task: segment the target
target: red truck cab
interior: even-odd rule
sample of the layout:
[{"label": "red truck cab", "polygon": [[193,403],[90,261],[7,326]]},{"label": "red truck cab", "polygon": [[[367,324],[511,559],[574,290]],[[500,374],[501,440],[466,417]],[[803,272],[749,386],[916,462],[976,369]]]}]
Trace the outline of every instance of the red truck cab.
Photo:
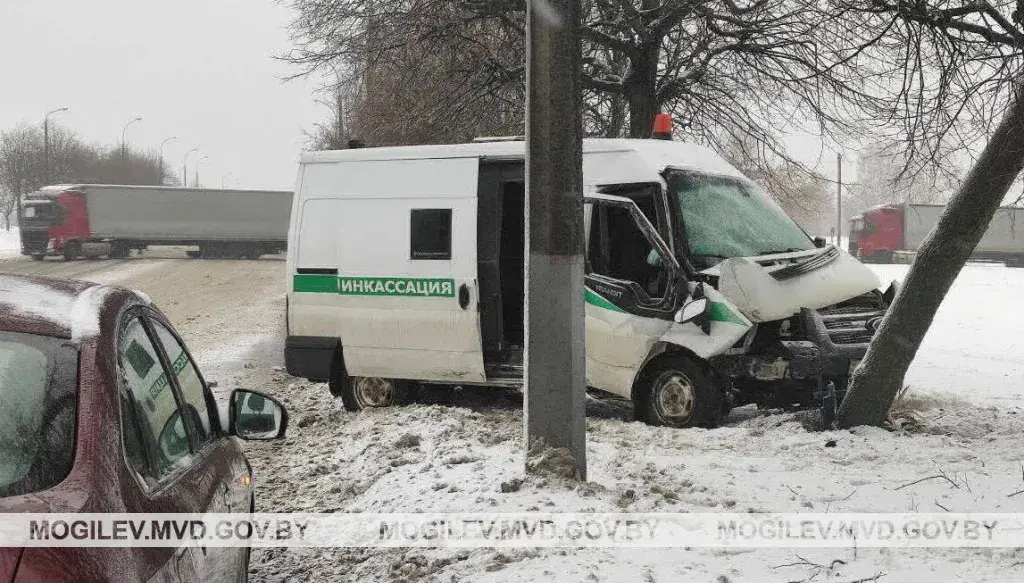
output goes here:
[{"label": "red truck cab", "polygon": [[891,263],[894,252],[903,249],[904,245],[903,228],[903,208],[899,205],[882,205],[867,209],[863,213],[852,218],[850,224],[849,252],[863,262],[872,262]]},{"label": "red truck cab", "polygon": [[82,243],[90,237],[90,228],[85,195],[68,187],[48,187],[27,196],[22,204],[19,217],[22,254],[28,255],[37,260],[41,260],[48,255],[62,255],[72,259],[81,253]]}]

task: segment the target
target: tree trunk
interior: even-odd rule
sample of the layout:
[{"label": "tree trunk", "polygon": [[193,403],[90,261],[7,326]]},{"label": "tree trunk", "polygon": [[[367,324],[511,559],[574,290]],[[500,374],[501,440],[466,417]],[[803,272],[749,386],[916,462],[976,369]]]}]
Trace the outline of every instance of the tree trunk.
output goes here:
[{"label": "tree trunk", "polygon": [[655,42],[648,42],[640,46],[639,57],[631,59],[631,69],[623,84],[623,89],[630,112],[630,121],[629,138],[650,138],[653,128],[653,122],[658,111],[657,86],[659,45]]},{"label": "tree trunk", "polygon": [[625,124],[625,116],[626,112],[625,101],[621,95],[614,94],[609,97],[611,101],[610,106],[609,122],[605,137],[610,138],[619,138],[623,137],[623,131]]},{"label": "tree trunk", "polygon": [[[845,428],[861,425],[878,425],[883,422],[904,380],[905,374],[941,302],[965,263],[981,239],[1007,191],[1024,167],[1024,99],[1018,86],[1003,120],[959,189],[950,201],[935,227],[920,248],[901,290],[883,321],[861,365],[852,377],[850,389],[838,412],[837,426]],[[959,314],[963,318],[977,317],[976,313]]]}]

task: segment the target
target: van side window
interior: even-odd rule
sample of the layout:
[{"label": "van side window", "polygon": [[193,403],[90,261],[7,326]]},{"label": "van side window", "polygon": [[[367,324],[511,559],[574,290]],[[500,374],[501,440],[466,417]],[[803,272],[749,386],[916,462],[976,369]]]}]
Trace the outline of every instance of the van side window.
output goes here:
[{"label": "van side window", "polygon": [[594,205],[590,221],[587,256],[587,273],[600,275],[621,281],[637,283],[651,297],[662,297],[667,289],[667,274],[658,254],[634,220],[628,209],[614,206]]},{"label": "van side window", "polygon": [[451,234],[452,218],[452,209],[412,209],[411,214],[411,239],[410,260],[450,260],[452,240]]}]

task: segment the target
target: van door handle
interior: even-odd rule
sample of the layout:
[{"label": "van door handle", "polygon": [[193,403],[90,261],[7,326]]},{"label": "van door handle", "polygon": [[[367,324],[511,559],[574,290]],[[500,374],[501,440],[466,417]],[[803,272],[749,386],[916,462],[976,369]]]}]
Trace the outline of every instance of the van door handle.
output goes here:
[{"label": "van door handle", "polygon": [[458,298],[460,307],[464,310],[468,308],[470,301],[470,292],[468,287],[465,283],[459,286],[459,296]]}]

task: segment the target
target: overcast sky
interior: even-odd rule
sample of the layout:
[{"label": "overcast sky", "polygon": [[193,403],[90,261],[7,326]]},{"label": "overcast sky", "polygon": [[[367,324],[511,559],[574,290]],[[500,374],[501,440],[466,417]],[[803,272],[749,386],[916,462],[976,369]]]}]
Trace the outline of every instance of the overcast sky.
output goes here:
[{"label": "overcast sky", "polygon": [[[288,189],[294,188],[297,159],[304,140],[302,132],[330,115],[326,107],[315,103],[315,80],[282,81],[296,70],[271,58],[291,48],[286,28],[293,13],[276,0],[0,0],[0,129],[22,122],[40,123],[46,111],[69,106],[70,112],[51,118],[77,131],[86,141],[117,145],[123,124],[140,114],[144,120],[128,129],[128,142],[136,147],[157,148],[166,137],[180,136],[166,146],[165,157],[179,178],[185,152],[199,146],[202,154],[190,156],[189,180],[198,157],[209,156],[201,165],[201,180],[206,187],[220,187],[226,173],[229,187]],[[822,152],[820,142],[809,136],[792,136],[786,141],[793,154],[831,178],[835,176],[834,152]],[[843,177],[855,179],[854,157],[848,155]]]},{"label": "overcast sky", "polygon": [[[40,123],[47,110],[69,106],[70,112],[50,118],[70,127],[88,142],[118,143],[124,123],[140,114],[144,119],[128,129],[128,142],[136,147],[157,148],[166,137],[180,136],[165,148],[165,158],[180,177],[183,153],[196,146],[209,159],[200,166],[200,179],[207,187],[220,187],[225,173],[230,187],[293,189],[303,131],[330,114],[328,110],[314,101],[312,80],[281,81],[293,69],[271,58],[290,47],[286,29],[292,11],[272,0],[0,0],[0,128],[8,128],[20,122]],[[197,155],[190,156],[190,181]]]}]

